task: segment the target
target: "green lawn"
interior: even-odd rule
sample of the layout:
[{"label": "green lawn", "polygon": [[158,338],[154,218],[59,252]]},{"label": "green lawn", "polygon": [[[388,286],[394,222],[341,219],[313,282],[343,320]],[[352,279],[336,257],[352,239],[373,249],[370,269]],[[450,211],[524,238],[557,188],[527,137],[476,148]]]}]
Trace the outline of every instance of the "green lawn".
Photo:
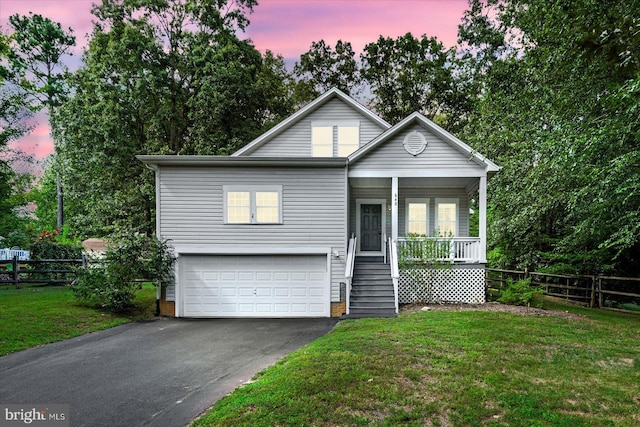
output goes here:
[{"label": "green lawn", "polygon": [[151,285],[145,285],[135,300],[136,307],[125,313],[116,315],[111,313],[83,306],[76,302],[69,287],[25,287],[18,289],[7,286],[0,287],[0,356],[31,347],[57,341],[108,328],[132,321],[153,316],[155,311],[155,288]]},{"label": "green lawn", "polygon": [[368,319],[343,321],[330,333],[257,375],[255,382],[245,385],[217,403],[195,426],[310,426],[393,425],[536,426],[640,426],[640,316],[547,303],[552,308],[584,314],[582,318],[537,317],[493,312],[452,312],[436,311],[403,313],[398,319]]}]

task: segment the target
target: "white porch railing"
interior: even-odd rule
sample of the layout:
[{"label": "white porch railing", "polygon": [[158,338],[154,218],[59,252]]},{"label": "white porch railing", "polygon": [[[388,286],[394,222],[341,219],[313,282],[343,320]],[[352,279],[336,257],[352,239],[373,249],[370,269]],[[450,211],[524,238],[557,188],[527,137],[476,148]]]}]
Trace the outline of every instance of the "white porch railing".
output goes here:
[{"label": "white porch railing", "polygon": [[388,238],[388,253],[392,279],[394,291],[394,295],[395,313],[398,314],[399,310],[399,294],[398,296],[399,288],[399,277],[398,254],[398,248],[396,242],[392,238]]},{"label": "white porch railing", "polygon": [[0,260],[11,260],[17,256],[19,261],[26,261],[30,259],[30,251],[19,249],[10,249],[6,248],[4,249],[0,249]]},{"label": "white porch railing", "polygon": [[398,240],[398,248],[399,252],[405,259],[414,260],[420,260],[433,259],[443,261],[478,263],[483,258],[481,240],[479,237],[453,237],[449,238],[441,237],[400,237]]},{"label": "white porch railing", "polygon": [[349,314],[350,308],[350,294],[352,286],[353,276],[354,272],[355,256],[357,245],[357,237],[353,234],[349,241],[346,261],[345,272],[346,290],[345,288],[346,310],[346,314]]}]

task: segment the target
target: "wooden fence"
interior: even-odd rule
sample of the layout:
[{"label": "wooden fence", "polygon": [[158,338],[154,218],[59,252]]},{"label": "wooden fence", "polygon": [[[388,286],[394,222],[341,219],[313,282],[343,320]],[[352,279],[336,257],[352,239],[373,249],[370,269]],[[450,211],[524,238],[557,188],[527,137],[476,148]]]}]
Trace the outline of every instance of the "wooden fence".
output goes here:
[{"label": "wooden fence", "polygon": [[640,278],[635,278],[608,276],[596,276],[564,275],[534,272],[496,269],[486,269],[486,285],[488,291],[506,289],[509,278],[514,281],[531,278],[531,284],[544,290],[546,295],[557,297],[587,305],[592,308],[596,307],[626,311],[632,311],[637,313],[637,310],[628,310],[624,307],[640,307]]},{"label": "wooden fence", "polygon": [[80,266],[85,267],[88,260],[84,257],[80,259],[68,259],[20,260],[17,256],[12,259],[6,260],[0,260],[0,285],[13,285],[17,288],[20,288],[21,284],[36,284],[59,285],[68,284],[72,282],[74,278],[70,275],[74,272],[74,267]]}]

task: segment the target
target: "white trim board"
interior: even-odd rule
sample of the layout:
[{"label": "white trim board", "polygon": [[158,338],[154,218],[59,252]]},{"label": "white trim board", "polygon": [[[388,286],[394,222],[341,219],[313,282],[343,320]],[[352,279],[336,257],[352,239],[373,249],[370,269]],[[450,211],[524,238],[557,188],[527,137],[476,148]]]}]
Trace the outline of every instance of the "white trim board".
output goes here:
[{"label": "white trim board", "polygon": [[476,172],[470,171],[461,171],[457,169],[447,169],[413,170],[391,169],[389,170],[351,170],[347,173],[349,178],[388,178],[392,177],[405,178],[478,178],[486,176],[486,171],[480,171]]},{"label": "white trim board", "polygon": [[[356,199],[356,229],[355,231],[357,239],[357,243],[356,254],[361,255],[384,256],[386,244],[385,240],[386,230],[386,211],[387,199]],[[363,251],[360,250],[361,242],[361,204],[380,204],[382,213],[381,218],[381,252]]]}]

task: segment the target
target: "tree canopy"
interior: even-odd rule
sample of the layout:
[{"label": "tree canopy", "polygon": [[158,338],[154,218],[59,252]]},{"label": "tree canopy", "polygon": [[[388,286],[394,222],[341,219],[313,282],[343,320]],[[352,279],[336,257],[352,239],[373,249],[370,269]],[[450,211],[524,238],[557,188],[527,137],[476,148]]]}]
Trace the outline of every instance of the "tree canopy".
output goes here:
[{"label": "tree canopy", "polygon": [[8,18],[13,31],[11,35],[0,34],[0,183],[0,235],[3,239],[2,246],[25,245],[29,240],[27,229],[31,220],[28,210],[29,197],[27,192],[32,183],[32,177],[19,166],[31,161],[23,152],[11,148],[10,142],[18,140],[32,129],[33,125],[28,121],[36,111],[54,108],[62,102],[66,93],[65,77],[66,71],[61,57],[68,54],[75,41],[70,29],[66,31],[62,29],[61,25],[39,15],[30,14],[26,16],[14,15]]},{"label": "tree canopy", "polygon": [[71,79],[74,94],[53,116],[54,136],[61,141],[60,160],[65,166],[65,186],[72,226],[86,235],[102,235],[124,227],[150,234],[154,229],[154,173],[135,160],[136,154],[230,154],[292,111],[289,101],[290,85],[282,79],[286,72],[283,59],[268,52],[263,57],[250,42],[239,39],[234,33],[248,24],[247,15],[255,4],[253,0],[227,2],[220,0],[182,1],[178,0],[154,1],[106,0],[92,9],[97,20],[81,67]]},{"label": "tree canopy", "polygon": [[[95,24],[79,70],[68,77],[60,59],[74,43],[72,33],[38,15],[11,18],[14,34],[0,36],[0,151],[0,178],[13,184],[0,188],[1,212],[14,212],[0,222],[11,225],[24,204],[25,178],[16,175],[7,159],[8,143],[30,130],[23,118],[46,105],[49,110],[58,153],[49,163],[63,168],[69,224],[81,236],[102,235],[127,229],[152,234],[154,227],[154,173],[135,160],[135,154],[230,154],[291,113],[294,108],[334,86],[357,97],[392,124],[418,110],[504,167],[489,182],[489,235],[491,265],[573,273],[640,274],[640,0],[471,0],[459,27],[458,45],[447,49],[435,36],[405,34],[396,38],[382,36],[366,45],[358,57],[349,41],[340,40],[332,47],[323,40],[315,41],[290,73],[282,57],[269,51],[263,54],[237,35],[246,28],[256,0],[104,0],[94,7]],[[55,190],[53,171],[46,171],[38,197],[38,211],[45,222],[52,219],[51,192]]]},{"label": "tree canopy", "polygon": [[473,1],[460,29],[460,41],[468,45],[469,61],[476,71],[474,78],[482,84],[478,106],[463,134],[476,148],[505,167],[491,182],[490,203],[493,212],[489,233],[496,261],[504,265],[580,273],[625,272],[637,274],[640,230],[640,123],[638,112],[640,25],[640,5],[638,1],[573,1],[514,0],[486,2]]},{"label": "tree canopy", "polygon": [[360,97],[379,115],[390,123],[396,123],[415,111],[422,113],[451,131],[460,130],[473,106],[474,92],[454,48],[447,49],[437,38],[424,35],[418,38],[409,33],[394,39],[380,36],[376,41],[366,44],[357,61],[350,42],[338,40],[334,49],[323,40],[311,44],[310,50],[303,54],[293,70],[298,78],[298,101],[309,100],[334,87],[354,96]]}]

